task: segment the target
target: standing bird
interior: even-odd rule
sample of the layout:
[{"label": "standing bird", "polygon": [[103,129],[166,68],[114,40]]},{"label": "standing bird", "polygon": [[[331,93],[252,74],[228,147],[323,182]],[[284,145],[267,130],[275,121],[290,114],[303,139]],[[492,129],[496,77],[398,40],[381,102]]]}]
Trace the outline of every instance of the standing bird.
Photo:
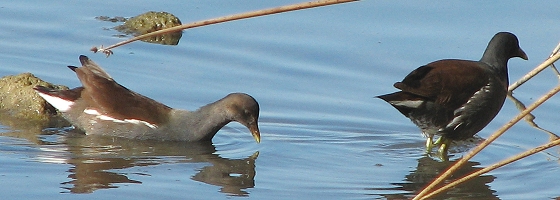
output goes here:
[{"label": "standing bird", "polygon": [[[442,155],[446,155],[449,144],[452,140],[461,140],[470,138],[486,126],[497,114],[503,105],[507,94],[508,82],[508,74],[507,63],[510,58],[517,57],[527,60],[527,55],[519,46],[518,38],[513,34],[506,32],[499,32],[491,39],[480,61],[475,61],[452,59],[439,60],[420,67],[411,72],[400,82],[395,83],[394,87],[402,91],[376,97],[389,103],[421,129],[423,134],[427,139],[426,146],[429,153],[433,146],[441,145],[439,151]],[[440,135],[439,139],[433,144],[433,135]]]},{"label": "standing bird", "polygon": [[255,99],[247,94],[239,93],[233,93],[215,102],[202,107],[195,111],[190,111],[171,108],[163,104],[128,89],[114,81],[112,77],[86,56],[80,55],[80,60],[82,67],[69,66],[77,75],[83,86],[68,90],[53,90],[40,86],[34,88],[39,95],[60,111],[65,118],[74,126],[84,131],[89,135],[103,135],[139,139],[147,139],[173,141],[210,141],[220,129],[231,121],[237,121],[248,128],[256,141],[260,143],[260,133],[258,128],[259,106]]}]

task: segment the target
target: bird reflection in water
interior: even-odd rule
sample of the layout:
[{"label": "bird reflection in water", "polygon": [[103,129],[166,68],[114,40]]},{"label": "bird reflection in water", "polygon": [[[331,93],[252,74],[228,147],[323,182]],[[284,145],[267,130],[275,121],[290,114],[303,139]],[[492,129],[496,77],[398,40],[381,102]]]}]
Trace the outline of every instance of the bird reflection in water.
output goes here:
[{"label": "bird reflection in water", "polygon": [[[382,191],[392,191],[383,196],[387,199],[411,199],[413,195],[421,191],[424,187],[438,176],[456,161],[447,161],[443,162],[426,156],[418,159],[418,163],[417,168],[409,173],[402,182],[390,184],[395,187],[381,188],[368,188],[368,190],[375,191],[376,194],[382,194]],[[452,189],[436,197],[439,199],[444,199],[463,198],[467,196],[472,197],[472,199],[499,199],[489,185],[497,177],[490,175],[482,175]],[[466,175],[482,168],[483,167],[477,167],[481,163],[469,161],[452,175],[448,180],[453,180]],[[401,191],[405,191],[405,193],[399,192]]]},{"label": "bird reflection in water", "polygon": [[130,177],[147,176],[152,176],[143,171],[139,173],[127,173],[117,172],[121,169],[136,167],[154,166],[162,164],[177,163],[199,163],[210,164],[199,169],[190,179],[222,187],[219,191],[234,196],[249,196],[245,189],[254,187],[255,167],[255,161],[258,156],[258,151],[244,159],[229,159],[220,157],[216,152],[215,146],[210,142],[198,142],[194,143],[176,142],[142,141],[120,138],[75,135],[67,137],[66,142],[68,157],[65,162],[74,166],[68,170],[71,181],[61,183],[63,188],[67,189],[70,193],[91,193],[99,189],[118,188],[120,184],[142,184],[141,180],[134,180]]},{"label": "bird reflection in water", "polygon": [[[46,121],[22,120],[0,110],[0,123],[15,131],[3,131],[0,135],[15,138],[21,138],[31,143],[36,144],[41,151],[37,155],[29,156],[41,162],[68,164],[72,165],[68,171],[70,181],[63,182],[61,187],[70,193],[91,193],[99,189],[117,188],[127,184],[142,184],[142,180],[134,180],[138,176],[152,176],[142,171],[138,173],[124,172],[120,170],[134,167],[155,166],[165,164],[194,164],[195,168],[205,165],[199,169],[195,169],[196,173],[190,179],[221,187],[220,191],[233,196],[248,196],[246,189],[255,187],[255,161],[259,155],[258,151],[242,159],[230,159],[221,157],[217,152],[215,146],[210,142],[195,142],[191,143],[177,142],[147,141],[98,136],[86,136],[68,128],[69,123],[61,118],[52,118]],[[57,127],[47,129],[44,127]]]}]

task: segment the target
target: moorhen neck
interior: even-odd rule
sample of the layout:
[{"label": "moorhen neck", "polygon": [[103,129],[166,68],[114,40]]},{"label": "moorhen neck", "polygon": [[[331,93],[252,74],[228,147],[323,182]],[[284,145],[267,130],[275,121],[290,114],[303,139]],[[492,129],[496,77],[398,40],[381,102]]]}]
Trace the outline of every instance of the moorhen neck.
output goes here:
[{"label": "moorhen neck", "polygon": [[[377,96],[390,104],[407,117],[422,130],[423,135],[427,137],[427,150],[431,151],[432,146],[441,144],[439,151],[446,154],[450,140],[460,140],[470,138],[482,129],[497,115],[505,100],[507,93],[508,82],[507,63],[510,58],[517,57],[527,60],[527,55],[519,46],[518,38],[513,34],[506,32],[499,32],[491,39],[480,61],[475,61],[451,59],[439,60],[420,67],[411,72],[400,82],[393,84],[399,91],[394,93]],[[435,134],[441,136],[435,144],[431,143]]]}]

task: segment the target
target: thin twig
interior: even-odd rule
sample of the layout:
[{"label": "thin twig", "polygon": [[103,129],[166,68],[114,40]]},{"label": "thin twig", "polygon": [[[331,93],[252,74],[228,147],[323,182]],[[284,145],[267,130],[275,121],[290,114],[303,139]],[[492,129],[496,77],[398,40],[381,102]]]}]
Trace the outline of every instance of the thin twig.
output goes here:
[{"label": "thin twig", "polygon": [[430,191],[438,184],[444,180],[449,176],[457,169],[478,153],[483,149],[490,144],[516,123],[522,119],[536,108],[553,96],[560,90],[560,85],[559,85],[532,104],[525,110],[520,113],[506,124],[496,131],[491,136],[476,147],[470,152],[458,161],[447,170],[422,190],[414,199],[424,199],[424,195],[425,195]]},{"label": "thin twig", "polygon": [[554,64],[555,63],[551,64],[551,67],[557,77],[560,79],[560,72],[559,71]]},{"label": "thin twig", "polygon": [[560,48],[560,42],[558,45],[553,51],[550,57],[534,69],[528,73],[520,79],[509,86],[508,91],[512,91],[516,89],[518,87],[523,84],[530,79],[535,76],[547,67],[551,65],[559,59],[560,59],[560,53],[557,52]]},{"label": "thin twig", "polygon": [[322,1],[307,2],[278,7],[267,9],[236,14],[227,16],[204,20],[160,30],[142,35],[135,37],[131,39],[114,44],[105,48],[101,47],[93,47],[91,50],[95,52],[103,52],[108,56],[112,54],[111,49],[142,39],[147,38],[154,36],[182,30],[192,28],[219,23],[236,20],[266,15],[274,14],[291,11],[336,4],[357,1],[359,0],[320,0]]},{"label": "thin twig", "polygon": [[[550,65],[552,69],[555,73],[558,78],[560,79],[560,73],[554,64],[553,62],[551,65]],[[553,51],[551,55],[548,57],[552,57],[560,51],[560,42]]]},{"label": "thin twig", "polygon": [[424,196],[423,198],[430,198],[442,192],[458,185],[462,183],[480,175],[486,173],[495,169],[511,163],[529,156],[540,152],[560,144],[560,138],[550,142],[517,155],[487,167],[472,173],[462,178],[456,180]]}]

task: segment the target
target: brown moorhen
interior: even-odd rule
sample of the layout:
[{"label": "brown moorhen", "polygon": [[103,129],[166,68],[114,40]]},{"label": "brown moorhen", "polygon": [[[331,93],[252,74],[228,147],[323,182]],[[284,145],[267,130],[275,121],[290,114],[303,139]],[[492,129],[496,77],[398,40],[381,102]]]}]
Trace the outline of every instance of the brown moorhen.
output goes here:
[{"label": "brown moorhen", "polygon": [[[506,98],[508,83],[507,63],[510,58],[517,57],[527,60],[527,55],[519,46],[518,38],[513,34],[506,32],[499,32],[491,39],[480,61],[475,61],[452,59],[439,60],[420,67],[411,72],[400,82],[394,83],[395,88],[402,90],[394,93],[377,96],[393,106],[420,128],[427,140],[426,144],[428,153],[434,145],[440,145],[439,152],[446,155],[449,144],[452,140],[463,140],[471,137],[485,127],[497,114],[501,108]],[[442,136],[434,143],[432,142],[435,134]]]},{"label": "brown moorhen", "polygon": [[247,94],[239,93],[233,93],[215,102],[202,107],[195,111],[174,109],[128,89],[114,81],[112,77],[86,56],[80,55],[81,67],[68,66],[75,71],[83,86],[68,90],[53,90],[40,86],[35,88],[38,94],[60,111],[67,120],[74,126],[84,131],[89,135],[104,135],[140,139],[147,139],[177,141],[194,141],[211,140],[220,129],[231,121],[237,121],[248,128],[256,141],[260,143],[260,133],[258,128],[259,106],[256,100]]}]

